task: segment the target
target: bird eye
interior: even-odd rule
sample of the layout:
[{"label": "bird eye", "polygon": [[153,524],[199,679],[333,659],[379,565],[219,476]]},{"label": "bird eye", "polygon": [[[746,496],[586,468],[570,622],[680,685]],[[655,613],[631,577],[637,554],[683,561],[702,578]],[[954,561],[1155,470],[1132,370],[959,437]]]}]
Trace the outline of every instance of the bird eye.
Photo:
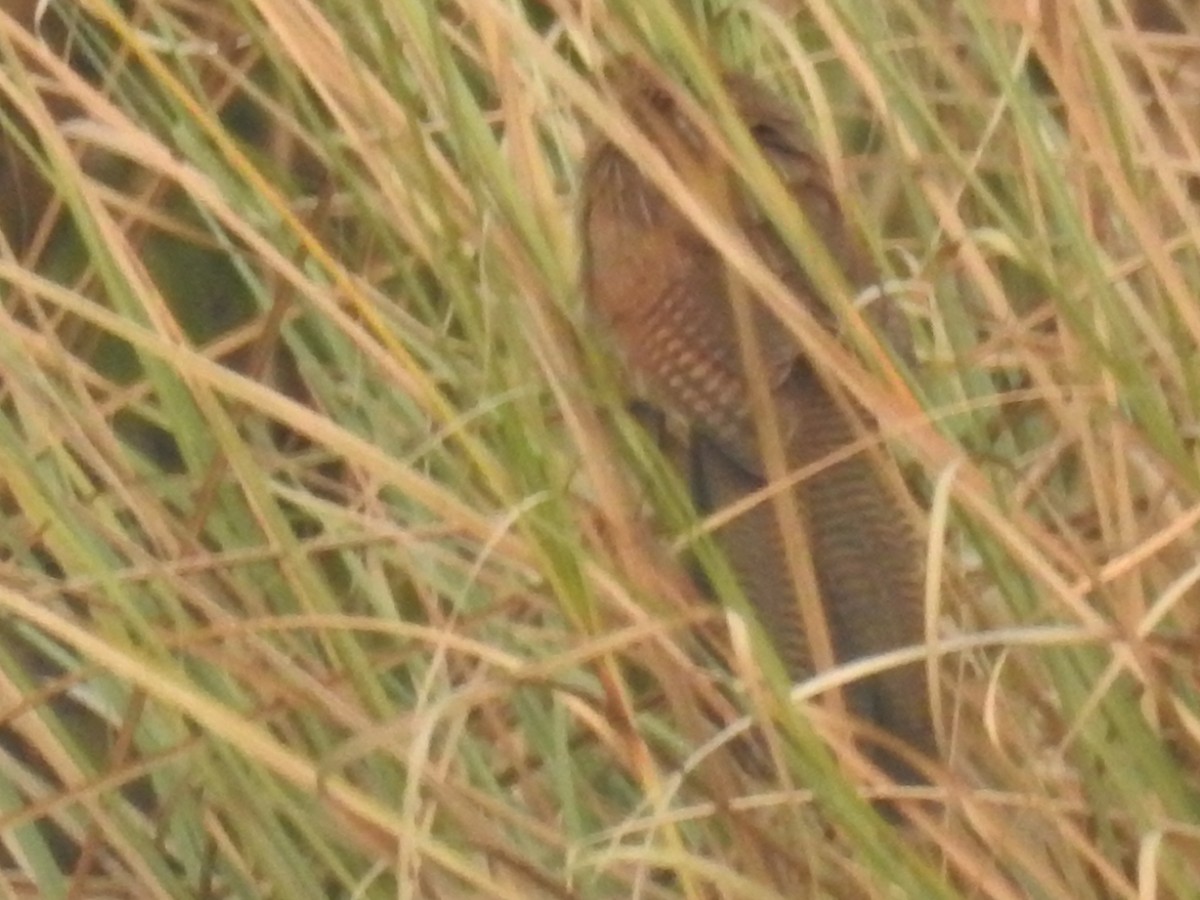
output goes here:
[{"label": "bird eye", "polygon": [[647,99],[650,106],[655,110],[662,113],[671,112],[674,106],[674,102],[669,92],[662,90],[653,90],[648,94]]},{"label": "bird eye", "polygon": [[763,149],[791,155],[795,155],[802,152],[793,137],[780,129],[773,123],[760,122],[752,125],[749,130],[751,134]]}]

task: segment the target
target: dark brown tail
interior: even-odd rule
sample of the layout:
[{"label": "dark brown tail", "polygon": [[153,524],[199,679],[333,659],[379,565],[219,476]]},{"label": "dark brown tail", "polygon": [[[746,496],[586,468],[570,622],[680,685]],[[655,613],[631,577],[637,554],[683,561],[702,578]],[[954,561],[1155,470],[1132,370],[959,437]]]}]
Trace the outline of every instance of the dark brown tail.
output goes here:
[{"label": "dark brown tail", "polygon": [[[797,490],[808,525],[813,556],[837,660],[844,662],[923,642],[924,634],[920,553],[903,508],[865,453],[858,453],[808,478]],[[716,535],[743,589],[791,675],[797,679],[812,673],[811,658],[774,509],[765,501],[721,528]],[[847,690],[850,710],[921,753],[933,757],[936,747],[923,667],[915,663],[862,680]],[[779,392],[781,425],[792,431],[788,462],[798,467],[819,461],[855,441],[859,434],[848,414],[810,369],[799,368]],[[693,442],[690,459],[690,479],[696,504],[704,512],[716,511],[763,487],[763,479],[732,460],[716,442],[699,435]],[[873,756],[897,782],[912,784],[925,781],[896,755],[881,750]]]}]

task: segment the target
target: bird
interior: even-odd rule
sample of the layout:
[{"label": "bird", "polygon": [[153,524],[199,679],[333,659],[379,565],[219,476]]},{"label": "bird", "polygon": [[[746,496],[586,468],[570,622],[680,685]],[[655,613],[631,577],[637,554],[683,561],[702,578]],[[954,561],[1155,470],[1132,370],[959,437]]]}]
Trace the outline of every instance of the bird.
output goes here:
[{"label": "bird", "polygon": [[[679,471],[698,513],[711,514],[764,488],[770,482],[747,369],[738,333],[729,269],[723,256],[607,133],[597,128],[588,140],[581,171],[578,217],[582,255],[581,288],[586,308],[606,329],[640,404],[686,424],[685,438],[663,452]],[[914,528],[896,487],[869,453],[849,453],[791,487],[802,519],[835,662],[844,662],[924,642],[923,560]],[[602,76],[610,97],[694,194],[732,222],[768,266],[825,327],[836,328],[836,317],[820,299],[804,270],[738,181],[732,164],[697,120],[679,85],[648,64],[623,58]],[[721,78],[732,105],[794,202],[802,208],[851,286],[861,289],[879,280],[860,237],[850,227],[823,160],[812,149],[802,120],[790,106],[749,75],[726,73]],[[860,439],[868,417],[804,356],[798,341],[760,302],[752,302],[753,327],[773,414],[789,471],[820,462]],[[785,548],[785,535],[771,502],[761,502],[720,525],[713,537],[791,679],[813,675],[813,655]],[[924,667],[916,662],[858,680],[846,688],[849,711],[928,759],[936,758],[936,740]],[[870,755],[896,783],[919,784],[928,781],[901,755],[877,745]],[[903,356],[907,331],[893,318],[882,323]]]}]

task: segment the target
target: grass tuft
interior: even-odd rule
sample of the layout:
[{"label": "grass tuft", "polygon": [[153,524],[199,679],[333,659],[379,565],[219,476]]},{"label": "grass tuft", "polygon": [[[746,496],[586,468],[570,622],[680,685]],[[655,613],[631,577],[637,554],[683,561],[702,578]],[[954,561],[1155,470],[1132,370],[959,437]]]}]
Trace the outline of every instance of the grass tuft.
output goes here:
[{"label": "grass tuft", "polygon": [[[1200,880],[1200,673],[1198,669],[1200,472],[1200,11],[1184,0],[1122,4],[818,3],[245,0],[7,5],[0,15],[0,822],[0,883],[8,897],[1186,897]],[[621,127],[594,76],[616,52],[637,52],[707,97],[715,64],[752,72],[798,108],[877,259],[914,335],[918,359],[900,382],[849,345],[826,348],[847,388],[876,413],[923,502],[946,771],[898,828],[863,801],[901,791],[862,774],[853,748],[820,743],[826,723],[785,699],[776,671],[752,663],[761,637],[738,629],[689,580],[681,549],[694,546],[721,595],[734,594],[666,464],[626,411],[606,341],[580,306],[573,204],[586,134]],[[836,264],[813,251],[815,282],[837,286]]]}]

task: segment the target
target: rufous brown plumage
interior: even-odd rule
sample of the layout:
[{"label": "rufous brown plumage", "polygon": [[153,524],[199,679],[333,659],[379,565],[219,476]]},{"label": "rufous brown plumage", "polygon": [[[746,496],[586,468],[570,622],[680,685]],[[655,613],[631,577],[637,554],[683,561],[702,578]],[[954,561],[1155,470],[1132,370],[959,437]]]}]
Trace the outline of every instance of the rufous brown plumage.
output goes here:
[{"label": "rufous brown plumage", "polygon": [[[689,424],[687,443],[673,454],[701,512],[709,513],[745,498],[768,482],[750,380],[735,320],[729,268],[722,256],[625,153],[603,134],[593,137],[584,165],[581,205],[585,300],[609,329],[631,379],[646,400]],[[856,452],[806,478],[794,488],[835,658],[844,662],[923,641],[921,550],[897,493],[869,453]],[[832,328],[836,321],[774,229],[741,188],[732,167],[680,101],[679,89],[645,66],[622,62],[607,79],[616,101],[690,189],[713,213],[727,215],[795,297]],[[808,363],[791,333],[751,296],[753,323],[761,358],[756,368],[765,377],[788,468],[794,470],[825,459],[861,437],[865,420],[827,377]],[[829,184],[827,171],[791,110],[754,80],[732,75],[724,84],[750,134],[856,289],[870,285],[876,277]],[[726,523],[714,535],[789,673],[798,679],[812,673],[812,657],[776,511],[765,501]],[[923,667],[910,664],[855,683],[848,691],[850,710],[922,753],[932,756],[936,746]],[[899,780],[914,781],[920,778],[897,758],[885,753],[877,757]]]}]

